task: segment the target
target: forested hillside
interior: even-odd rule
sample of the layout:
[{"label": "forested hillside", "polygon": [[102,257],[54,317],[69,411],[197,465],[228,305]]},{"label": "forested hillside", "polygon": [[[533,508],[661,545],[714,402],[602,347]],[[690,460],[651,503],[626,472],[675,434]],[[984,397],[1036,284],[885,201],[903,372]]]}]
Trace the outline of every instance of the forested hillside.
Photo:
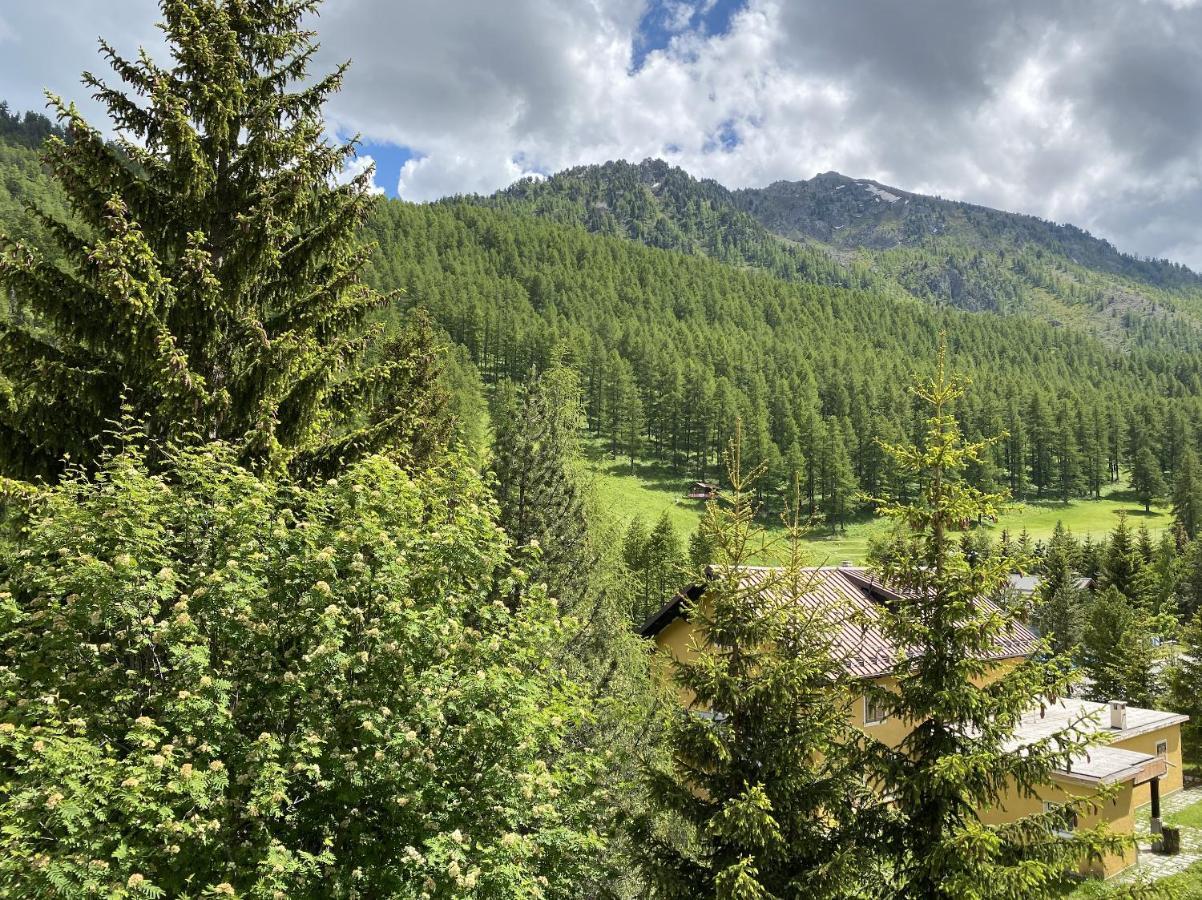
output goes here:
[{"label": "forested hillside", "polygon": [[807,181],[775,183],[765,188],[731,191],[710,180],[698,180],[658,159],[636,165],[620,162],[574,168],[541,180],[525,180],[481,202],[583,225],[593,232],[622,235],[655,246],[708,255],[723,261],[764,268],[780,276],[867,288],[882,294],[908,294],[930,302],[971,310],[1030,314],[1050,323],[1084,327],[1116,343],[1197,340],[1196,328],[1202,321],[1202,279],[1181,265],[1131,257],[1075,227],[916,194],[828,172]]},{"label": "forested hillside", "polygon": [[[421,205],[379,200],[364,228],[378,246],[367,271],[373,286],[404,293],[383,319],[400,323],[412,307],[424,307],[458,350],[452,355],[450,384],[462,423],[479,417],[479,382],[522,381],[559,359],[580,372],[587,425],[615,457],[659,461],[680,478],[713,478],[736,417],[745,422],[750,458],[770,468],[759,492],[774,505],[795,475],[800,477],[808,510],[838,527],[860,507],[857,495],[886,493],[894,477],[878,443],[914,435],[918,420],[904,386],[913,372],[925,369],[941,332],[948,336],[952,365],[973,377],[976,387],[958,413],[970,436],[1006,432],[974,477],[980,485],[1005,484],[1018,499],[1095,497],[1127,471],[1144,446],[1154,453],[1164,477],[1173,477],[1182,449],[1202,439],[1202,360],[1192,333],[1172,335],[1145,323],[1120,347],[1084,328],[1055,326],[1034,316],[1001,317],[924,303],[899,290],[882,290],[876,274],[853,278],[830,255],[776,238],[724,201],[725,190],[666,167],[611,165],[556,177],[581,188],[578,195],[548,183],[523,182],[491,207],[467,200]],[[62,203],[29,148],[1,141],[0,215],[36,238],[38,225],[20,209],[29,199]],[[639,175],[653,171],[663,179],[658,197],[675,211],[668,217],[650,189],[634,191]],[[591,190],[610,184],[609,209],[586,204]],[[576,223],[576,213],[590,208],[596,216],[585,223],[609,235],[595,235]],[[754,265],[744,253],[761,252],[768,265]],[[622,211],[621,203],[640,198],[647,203]],[[688,196],[693,186],[709,199]]]},{"label": "forested hillside", "polygon": [[770,497],[800,474],[808,506],[840,522],[854,507],[858,489],[876,495],[891,486],[892,473],[878,443],[915,435],[918,419],[905,386],[911,374],[928,366],[940,333],[947,333],[953,365],[971,375],[977,388],[957,411],[971,435],[1008,432],[974,476],[980,485],[1007,484],[1019,498],[1096,496],[1146,445],[1171,475],[1182,447],[1202,438],[1202,355],[1153,345],[1117,349],[1087,332],[1055,327],[1031,318],[973,314],[859,290],[785,280],[692,255],[647,248],[620,238],[593,236],[582,229],[461,202],[418,206],[395,201],[380,204],[367,227],[381,249],[370,266],[375,284],[404,288],[409,303],[425,306],[455,342],[467,349],[486,382],[523,378],[559,357],[581,373],[589,428],[617,455],[659,459],[682,477],[712,477],[736,416],[744,420],[750,460],[770,467],[761,491]]}]

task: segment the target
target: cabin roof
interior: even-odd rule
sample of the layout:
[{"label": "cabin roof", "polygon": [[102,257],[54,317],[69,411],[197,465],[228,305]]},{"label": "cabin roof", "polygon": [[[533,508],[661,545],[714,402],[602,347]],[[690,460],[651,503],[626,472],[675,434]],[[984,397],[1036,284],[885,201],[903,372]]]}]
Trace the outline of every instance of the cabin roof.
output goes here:
[{"label": "cabin roof", "polygon": [[[829,617],[837,630],[835,650],[848,674],[861,678],[871,678],[888,674],[905,655],[872,623],[880,614],[882,605],[901,598],[864,569],[848,566],[807,568],[808,582],[803,592],[793,599],[801,605]],[[640,632],[644,637],[653,637],[684,614],[687,603],[695,602],[704,592],[704,585],[694,585],[681,592],[645,623]],[[1033,651],[1038,639],[1032,630],[1015,621],[998,640],[995,652],[986,658],[999,660],[1024,657]],[[757,582],[770,586],[776,570],[760,567],[747,567],[745,584],[752,588]],[[993,607],[992,602],[982,598],[981,603]]]},{"label": "cabin roof", "polygon": [[[1176,713],[1132,706],[1126,706],[1126,728],[1110,728],[1110,712],[1107,704],[1075,698],[1065,698],[1047,702],[1022,717],[1015,730],[1014,748],[1035,743],[1074,728],[1085,734],[1096,735],[1101,742],[1117,742],[1186,722],[1190,717]],[[1074,756],[1069,766],[1056,772],[1059,778],[1094,784],[1133,781],[1138,784],[1164,773],[1164,760],[1153,755],[1101,743],[1090,746],[1088,751]]]}]

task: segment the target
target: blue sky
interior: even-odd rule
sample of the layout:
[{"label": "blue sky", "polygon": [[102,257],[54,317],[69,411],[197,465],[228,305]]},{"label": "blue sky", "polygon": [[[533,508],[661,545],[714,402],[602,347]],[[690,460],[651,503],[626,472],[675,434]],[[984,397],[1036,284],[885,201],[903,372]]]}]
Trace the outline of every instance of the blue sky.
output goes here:
[{"label": "blue sky", "polygon": [[641,17],[632,43],[631,70],[638,72],[651,52],[668,48],[672,38],[687,32],[709,37],[728,34],[734,14],[747,6],[747,0],[652,0]]},{"label": "blue sky", "polygon": [[358,150],[359,156],[370,156],[376,165],[375,182],[389,197],[396,197],[399,178],[402,167],[409,159],[420,158],[421,154],[409,147],[389,143],[373,142],[361,140]]}]

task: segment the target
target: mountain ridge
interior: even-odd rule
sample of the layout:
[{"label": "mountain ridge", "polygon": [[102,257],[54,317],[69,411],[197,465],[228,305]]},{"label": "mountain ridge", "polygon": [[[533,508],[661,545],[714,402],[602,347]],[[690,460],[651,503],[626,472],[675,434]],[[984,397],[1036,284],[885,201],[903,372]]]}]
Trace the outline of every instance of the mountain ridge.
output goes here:
[{"label": "mountain ridge", "polygon": [[910,192],[875,181],[826,172],[801,181],[777,181],[765,187],[731,190],[712,179],[700,179],[659,158],[635,164],[623,160],[569,168],[542,179],[528,178],[486,197],[456,198],[515,210],[668,249],[706,255],[728,263],[765,269],[780,277],[876,291],[974,311],[1033,315],[1055,324],[1082,326],[1117,343],[1168,323],[1202,331],[1202,277],[1176,262],[1138,258],[1074,225],[1053,223],[1033,216]]}]

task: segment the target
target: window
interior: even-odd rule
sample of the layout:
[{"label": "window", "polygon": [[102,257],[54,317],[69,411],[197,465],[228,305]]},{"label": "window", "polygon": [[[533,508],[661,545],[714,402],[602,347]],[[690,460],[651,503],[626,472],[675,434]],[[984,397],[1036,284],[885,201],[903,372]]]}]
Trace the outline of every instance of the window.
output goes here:
[{"label": "window", "polygon": [[888,707],[883,704],[879,704],[871,697],[867,695],[864,698],[864,723],[868,725],[883,723],[888,717],[889,713]]},{"label": "window", "polygon": [[1156,743],[1155,752],[1156,756],[1161,757],[1167,757],[1168,751],[1168,744],[1167,740],[1161,740]]}]

